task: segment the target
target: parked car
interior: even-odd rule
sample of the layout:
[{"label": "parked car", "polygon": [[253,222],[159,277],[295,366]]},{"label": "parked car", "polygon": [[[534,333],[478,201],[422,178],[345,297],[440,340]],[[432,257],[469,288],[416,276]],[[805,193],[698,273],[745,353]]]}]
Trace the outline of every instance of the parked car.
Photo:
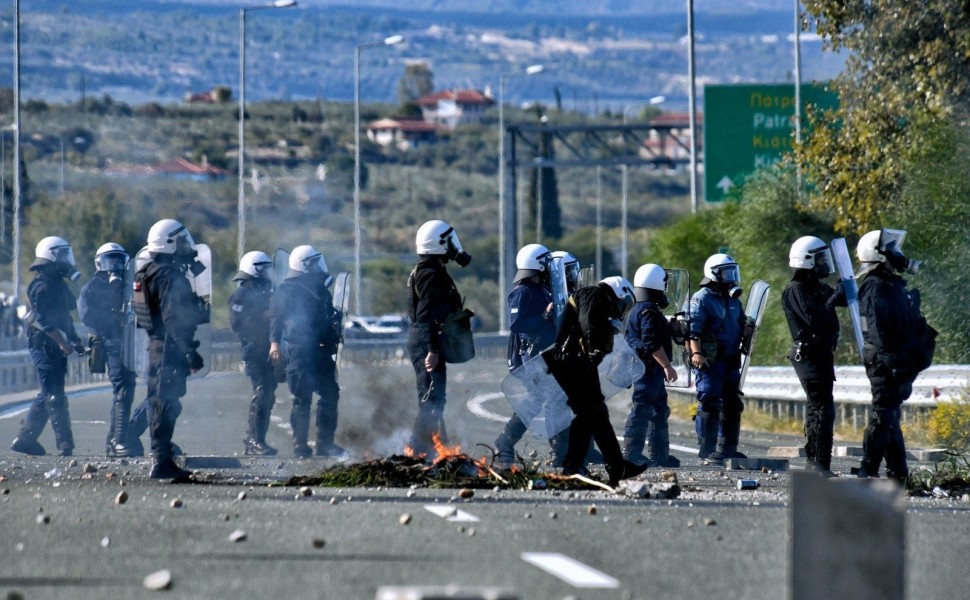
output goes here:
[{"label": "parked car", "polygon": [[406,335],[406,319],[393,315],[386,315],[385,317],[365,316],[356,315],[346,317],[344,327],[344,340],[392,339]]}]

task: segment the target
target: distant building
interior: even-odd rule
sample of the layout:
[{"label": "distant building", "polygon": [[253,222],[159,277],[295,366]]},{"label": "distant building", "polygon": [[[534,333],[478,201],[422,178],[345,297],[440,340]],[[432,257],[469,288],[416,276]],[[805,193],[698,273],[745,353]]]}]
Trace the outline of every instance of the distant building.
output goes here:
[{"label": "distant building", "polygon": [[119,177],[127,176],[148,177],[167,177],[186,180],[203,181],[221,180],[227,177],[228,171],[224,169],[210,165],[206,160],[201,164],[196,164],[181,157],[152,166],[144,165],[131,165],[109,168],[105,172],[108,176]]},{"label": "distant building", "polygon": [[402,150],[406,150],[419,145],[435,143],[438,139],[438,134],[442,127],[437,124],[417,119],[401,119],[385,118],[374,122],[367,126],[367,137],[373,142],[385,147],[394,146]]},{"label": "distant building", "polygon": [[194,92],[189,91],[185,94],[184,99],[186,103],[207,103],[211,104],[216,102],[214,95],[212,91]]},{"label": "distant building", "polygon": [[450,130],[455,129],[458,125],[480,123],[486,110],[496,103],[489,90],[482,91],[471,89],[452,89],[442,91],[420,98],[416,102],[421,109],[424,120],[441,126]]},{"label": "distant building", "polygon": [[[641,155],[650,158],[688,159],[690,155],[690,115],[686,112],[669,112],[660,114],[649,121],[649,126],[661,128],[651,132],[649,139],[644,141]],[[699,162],[703,160],[703,116],[699,111],[696,116],[696,125],[698,158]]]}]

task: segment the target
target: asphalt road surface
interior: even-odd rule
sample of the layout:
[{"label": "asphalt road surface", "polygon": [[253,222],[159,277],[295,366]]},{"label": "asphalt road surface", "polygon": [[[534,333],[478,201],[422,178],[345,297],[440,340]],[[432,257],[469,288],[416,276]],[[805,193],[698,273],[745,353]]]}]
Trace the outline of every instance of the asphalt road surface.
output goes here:
[{"label": "asphalt road surface", "polygon": [[[789,595],[790,472],[731,472],[698,463],[691,423],[673,422],[672,445],[684,466],[676,471],[683,492],[675,499],[641,499],[599,491],[477,490],[471,499],[460,499],[455,489],[312,488],[306,496],[298,488],[273,485],[294,475],[316,474],[333,463],[320,459],[300,460],[290,457],[289,394],[281,387],[268,442],[282,451],[277,458],[253,459],[240,456],[251,392],[246,377],[223,373],[190,383],[174,437],[207,485],[169,484],[148,480],[148,459],[105,459],[103,453],[111,391],[99,387],[71,393],[70,405],[77,447],[73,458],[26,457],[9,451],[29,394],[0,398],[0,593],[10,598],[119,598],[169,596],[180,598],[293,598],[374,599],[382,586],[464,586],[484,597],[484,590],[500,590],[521,599],[784,598]],[[970,501],[964,499],[906,500],[906,590],[908,598],[966,599],[966,558],[970,553]],[[338,439],[359,460],[401,452],[417,407],[409,366],[344,367]],[[500,363],[475,362],[449,369],[447,420],[450,436],[472,455],[484,455],[510,412],[498,389],[504,370]],[[742,432],[742,452],[765,457],[770,446],[799,446],[798,437]],[[170,570],[172,581],[168,592],[152,592],[143,587],[143,578],[159,570]],[[610,401],[614,426],[621,434],[628,393]],[[549,449],[544,441],[528,437],[518,448],[519,454],[543,456]],[[734,483],[741,478],[759,479],[759,489],[739,492]],[[837,459],[833,469],[846,472],[857,459]],[[49,449],[55,447],[49,427],[39,440]],[[642,480],[659,482],[661,473],[650,469]],[[832,485],[858,485],[845,476]],[[792,459],[792,470],[803,466],[803,459]],[[129,497],[122,505],[115,500],[122,491]]]}]

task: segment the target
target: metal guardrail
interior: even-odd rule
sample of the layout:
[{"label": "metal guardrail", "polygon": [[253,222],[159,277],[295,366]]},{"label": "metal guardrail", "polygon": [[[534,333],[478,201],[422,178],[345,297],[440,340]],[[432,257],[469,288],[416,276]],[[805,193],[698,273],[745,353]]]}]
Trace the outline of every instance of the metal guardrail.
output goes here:
[{"label": "metal guardrail", "polygon": [[[748,372],[745,384],[745,404],[781,418],[804,420],[807,407],[805,394],[792,366],[777,367],[753,367]],[[903,420],[914,418],[935,408],[938,402],[966,397],[970,381],[970,365],[941,365],[932,367],[920,374],[915,382],[912,396],[903,406]],[[869,383],[862,366],[837,367],[834,391],[837,423],[850,425],[856,428],[865,426],[871,412]],[[341,364],[408,364],[407,338],[403,337],[379,340],[353,340],[344,345],[340,357]],[[36,372],[26,350],[0,352],[0,395],[37,389]],[[239,343],[222,341],[212,345],[211,372],[241,371]],[[480,334],[475,336],[476,359],[505,361],[508,336],[497,334]],[[85,357],[71,355],[66,384],[72,386],[108,383],[107,376],[90,374]],[[692,402],[695,398],[694,389],[668,388],[672,398]]]}]

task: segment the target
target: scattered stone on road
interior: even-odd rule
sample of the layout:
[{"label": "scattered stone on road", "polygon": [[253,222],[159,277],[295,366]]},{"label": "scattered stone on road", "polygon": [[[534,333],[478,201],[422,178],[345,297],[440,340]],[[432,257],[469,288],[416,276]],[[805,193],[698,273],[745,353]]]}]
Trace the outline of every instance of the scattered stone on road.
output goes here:
[{"label": "scattered stone on road", "polygon": [[125,491],[121,491],[115,496],[114,503],[118,505],[123,505],[128,501],[129,497],[128,493]]},{"label": "scattered stone on road", "polygon": [[170,505],[171,508],[177,508],[175,509],[181,508],[184,506],[183,501],[179,498],[176,497],[171,500]]},{"label": "scattered stone on road", "polygon": [[163,569],[146,576],[143,581],[143,586],[147,589],[153,591],[160,591],[169,589],[172,583],[172,575],[170,571],[166,569]]},{"label": "scattered stone on road", "polygon": [[402,525],[408,525],[411,521],[412,518],[410,514],[405,513],[401,515],[399,519],[399,523]]},{"label": "scattered stone on road", "polygon": [[244,530],[240,529],[236,529],[228,537],[229,541],[235,543],[245,541],[247,538],[247,534]]}]

